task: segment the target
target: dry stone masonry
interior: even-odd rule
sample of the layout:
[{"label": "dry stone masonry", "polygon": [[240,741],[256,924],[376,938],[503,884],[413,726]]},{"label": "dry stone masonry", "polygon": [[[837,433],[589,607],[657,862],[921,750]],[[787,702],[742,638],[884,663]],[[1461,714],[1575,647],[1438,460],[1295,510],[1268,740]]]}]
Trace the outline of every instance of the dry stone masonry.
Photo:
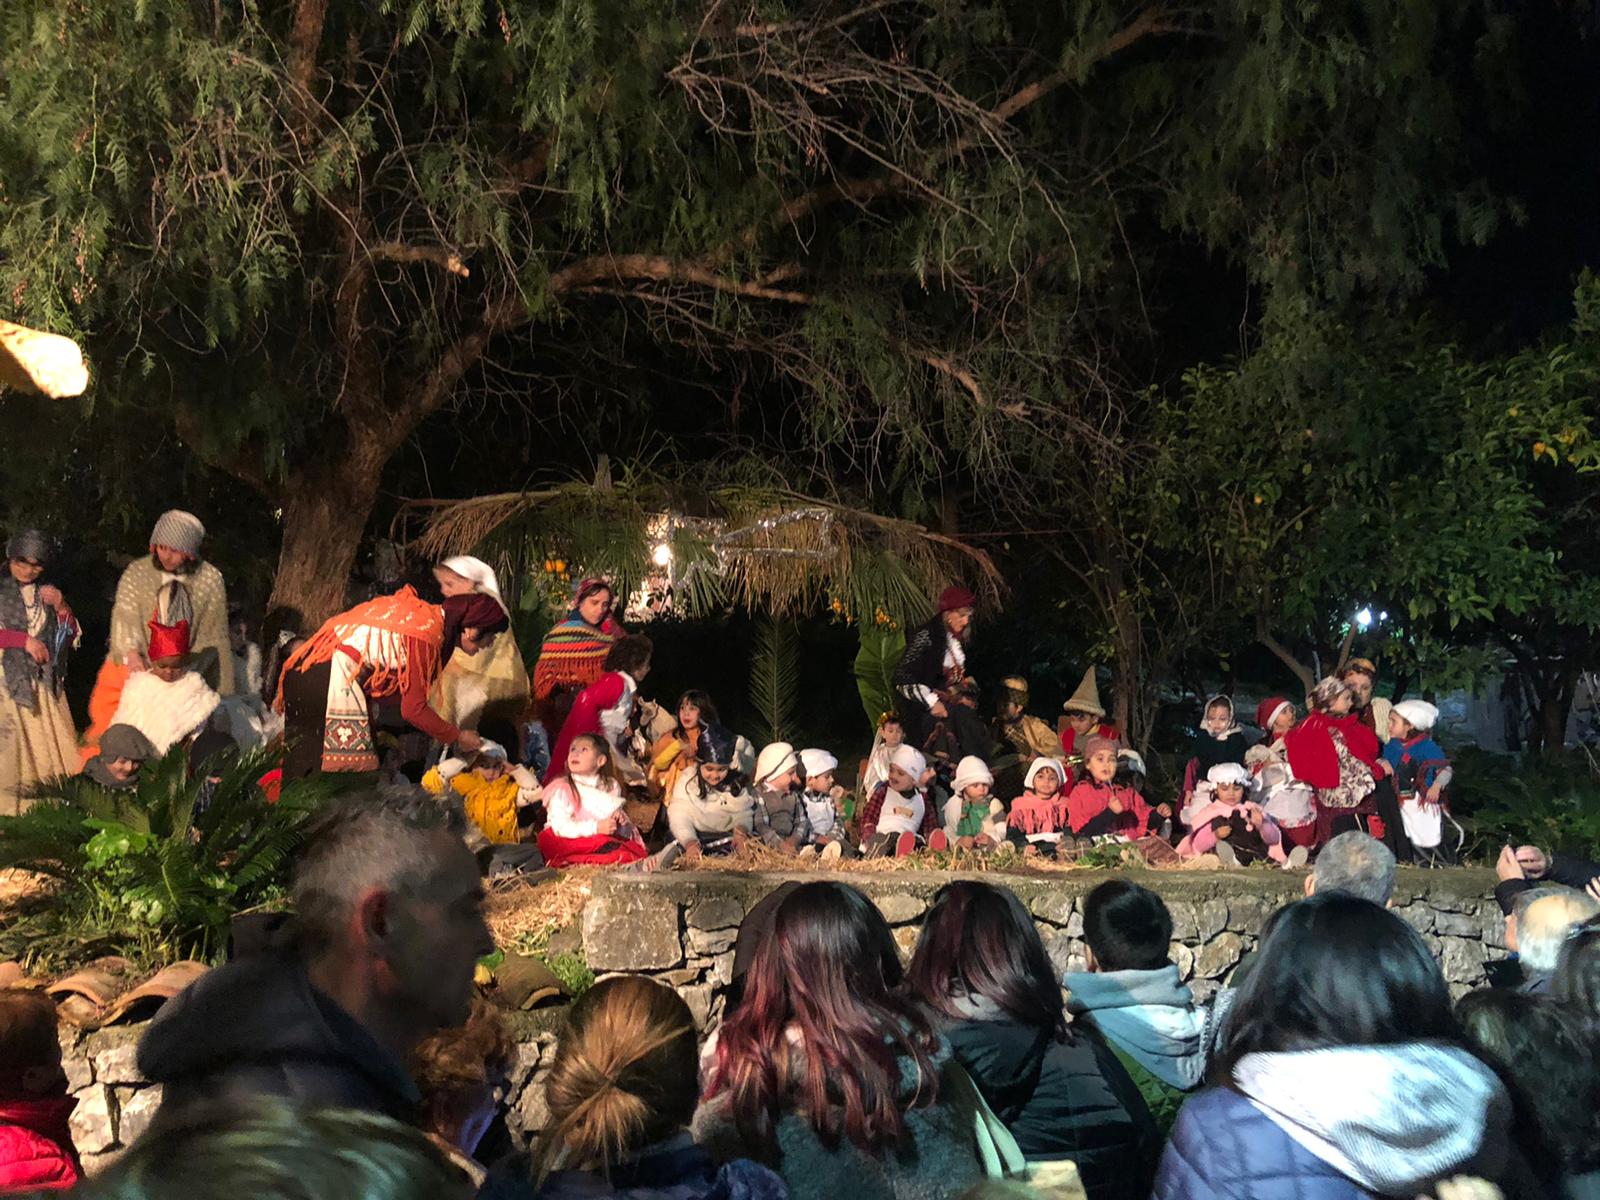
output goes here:
[{"label": "dry stone masonry", "polygon": [[[683,871],[657,875],[599,874],[581,918],[581,951],[597,977],[620,972],[646,974],[676,988],[705,1032],[722,1019],[738,926],[753,903],[787,878],[814,879],[818,876]],[[1063,971],[1084,966],[1082,899],[1107,877],[1130,878],[1160,892],[1174,915],[1173,959],[1201,1003],[1209,1000],[1244,953],[1254,948],[1269,914],[1303,894],[1300,874],[1255,870],[1194,873],[1120,871],[1020,876],[977,876],[1014,889],[1034,917],[1052,960]],[[1504,957],[1503,922],[1492,894],[1493,872],[1474,870],[1428,871],[1406,869],[1399,872],[1394,911],[1421,933],[1457,996],[1486,982],[1485,963]],[[159,1089],[146,1084],[137,1073],[133,1054],[141,1026],[122,1026],[87,1034],[62,1030],[67,1072],[78,1105],[71,1126],[90,1170],[107,1162],[142,1133],[159,1103]],[[512,1136],[524,1142],[546,1122],[542,1077],[552,1061],[563,1013],[558,1009],[513,1015],[518,1043],[507,1099]],[[933,894],[956,874],[914,871],[850,874],[846,880],[870,896],[893,928],[897,944],[908,957]]]}]

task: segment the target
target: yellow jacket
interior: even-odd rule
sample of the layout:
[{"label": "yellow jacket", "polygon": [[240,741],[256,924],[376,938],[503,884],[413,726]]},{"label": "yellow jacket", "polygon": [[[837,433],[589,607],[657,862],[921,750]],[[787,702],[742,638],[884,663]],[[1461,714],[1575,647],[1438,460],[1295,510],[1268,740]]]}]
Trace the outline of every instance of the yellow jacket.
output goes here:
[{"label": "yellow jacket", "polygon": [[421,782],[424,789],[435,795],[443,794],[447,788],[460,797],[468,816],[492,844],[513,844],[520,841],[518,818],[519,800],[529,804],[541,794],[536,782],[531,789],[509,772],[492,781],[466,769],[461,759],[447,759],[425,773]]}]

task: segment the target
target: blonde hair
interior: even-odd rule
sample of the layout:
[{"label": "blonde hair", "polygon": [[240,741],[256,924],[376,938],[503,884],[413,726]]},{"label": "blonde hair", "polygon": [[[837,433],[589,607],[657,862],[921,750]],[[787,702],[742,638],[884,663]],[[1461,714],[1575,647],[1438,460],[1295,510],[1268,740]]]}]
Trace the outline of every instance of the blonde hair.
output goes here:
[{"label": "blonde hair", "polygon": [[698,1042],[692,1014],[676,992],[643,976],[620,976],[600,982],[575,1004],[544,1087],[550,1120],[541,1136],[535,1159],[537,1186],[556,1168],[596,1170],[605,1176],[631,1153],[685,1128],[692,1117],[698,1097]]}]

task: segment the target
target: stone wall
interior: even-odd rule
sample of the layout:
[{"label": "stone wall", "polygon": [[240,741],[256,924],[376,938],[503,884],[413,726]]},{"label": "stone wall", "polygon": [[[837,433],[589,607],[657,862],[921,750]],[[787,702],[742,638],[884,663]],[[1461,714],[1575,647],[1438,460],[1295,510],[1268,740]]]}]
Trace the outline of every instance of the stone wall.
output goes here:
[{"label": "stone wall", "polygon": [[[737,927],[752,904],[786,878],[814,879],[818,876],[680,871],[657,875],[598,873],[581,919],[581,951],[598,976],[625,971],[647,974],[677,988],[703,1030],[710,1031],[722,1017]],[[1061,970],[1083,967],[1081,898],[1107,877],[1129,878],[1159,891],[1175,917],[1172,955],[1200,1002],[1209,1000],[1241,955],[1255,946],[1267,916],[1302,894],[1302,875],[1259,870],[1192,873],[1127,871],[980,877],[1012,888],[1034,916],[1052,959]],[[1427,871],[1406,869],[1398,875],[1394,910],[1423,934],[1457,995],[1485,983],[1485,963],[1504,954],[1502,917],[1492,897],[1493,874],[1478,870]],[[63,1034],[69,1079],[80,1104],[72,1120],[75,1137],[90,1169],[105,1162],[142,1133],[159,1102],[159,1091],[138,1078],[133,1053],[140,1026]],[[518,1047],[507,1097],[509,1127],[519,1142],[542,1127],[546,1118],[541,1077],[550,1064],[562,1019],[560,1008],[513,1016]],[[928,870],[849,874],[848,878],[882,910],[904,952],[909,956],[930,900],[939,887],[957,876]]]}]

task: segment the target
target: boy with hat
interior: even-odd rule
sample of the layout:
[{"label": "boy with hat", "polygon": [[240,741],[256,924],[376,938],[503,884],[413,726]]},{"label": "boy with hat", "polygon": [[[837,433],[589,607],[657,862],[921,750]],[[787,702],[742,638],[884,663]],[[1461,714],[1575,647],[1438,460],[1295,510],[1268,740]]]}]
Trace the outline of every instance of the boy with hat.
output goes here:
[{"label": "boy with hat", "polygon": [[1439,708],[1424,700],[1410,699],[1392,705],[1388,718],[1388,739],[1381,754],[1391,767],[1403,825],[1414,846],[1427,851],[1438,847],[1442,839],[1441,798],[1454,773],[1445,750],[1430,736],[1439,716]]},{"label": "boy with hat", "polygon": [[436,795],[451,791],[460,797],[468,816],[492,845],[508,845],[521,842],[523,825],[531,825],[532,809],[543,797],[543,788],[526,766],[509,767],[509,753],[499,743],[484,739],[475,754],[465,757],[447,757],[424,774],[421,783],[424,789]]},{"label": "boy with hat", "polygon": [[944,833],[953,845],[966,850],[991,850],[1006,841],[1006,806],[991,794],[994,783],[993,773],[982,760],[973,755],[960,759],[951,784],[952,794],[943,807]]},{"label": "boy with hat", "polygon": [[1075,692],[1063,705],[1063,718],[1059,737],[1060,747],[1069,768],[1081,765],[1086,757],[1086,741],[1095,736],[1115,741],[1120,737],[1115,727],[1103,721],[1106,714],[1099,697],[1095,669],[1091,666],[1086,671]]},{"label": "boy with hat", "polygon": [[157,756],[153,745],[137,728],[126,724],[114,724],[105,731],[100,740],[99,754],[84,765],[83,773],[99,785],[113,791],[131,791],[137,787],[139,775],[144,763]]},{"label": "boy with hat", "polygon": [[752,782],[755,800],[754,833],[765,845],[785,853],[795,853],[810,839],[805,806],[796,789],[801,766],[799,757],[790,743],[776,742],[765,746],[758,756]]},{"label": "boy with hat", "polygon": [[862,852],[869,857],[888,855],[907,857],[924,842],[930,849],[943,850],[948,849],[948,839],[938,824],[933,807],[928,802],[923,786],[928,769],[924,755],[909,746],[901,746],[892,755],[887,780],[874,790],[863,811],[861,821]]},{"label": "boy with hat", "polygon": [[[149,666],[130,675],[123,687],[112,723],[131,726],[148,740],[158,758],[174,747],[211,730],[213,714],[219,714],[221,699],[196,669],[191,647],[191,624],[187,593],[181,584],[171,582],[162,591],[158,604],[158,617],[149,621],[145,650]],[[210,751],[233,743],[225,731],[225,718],[217,731],[221,739],[207,738]]]},{"label": "boy with hat", "polygon": [[997,738],[1010,746],[1021,760],[1027,761],[1037,757],[1050,757],[1056,753],[1058,743],[1057,736],[1044,721],[1026,712],[1030,697],[1029,681],[1019,674],[1003,678],[998,702]]},{"label": "boy with hat", "polygon": [[809,748],[800,751],[799,758],[804,779],[804,790],[801,796],[808,833],[806,844],[801,847],[800,857],[818,856],[822,861],[835,861],[842,857],[856,857],[856,851],[848,843],[840,806],[846,795],[844,788],[834,783],[838,762],[834,755],[824,750]]}]

